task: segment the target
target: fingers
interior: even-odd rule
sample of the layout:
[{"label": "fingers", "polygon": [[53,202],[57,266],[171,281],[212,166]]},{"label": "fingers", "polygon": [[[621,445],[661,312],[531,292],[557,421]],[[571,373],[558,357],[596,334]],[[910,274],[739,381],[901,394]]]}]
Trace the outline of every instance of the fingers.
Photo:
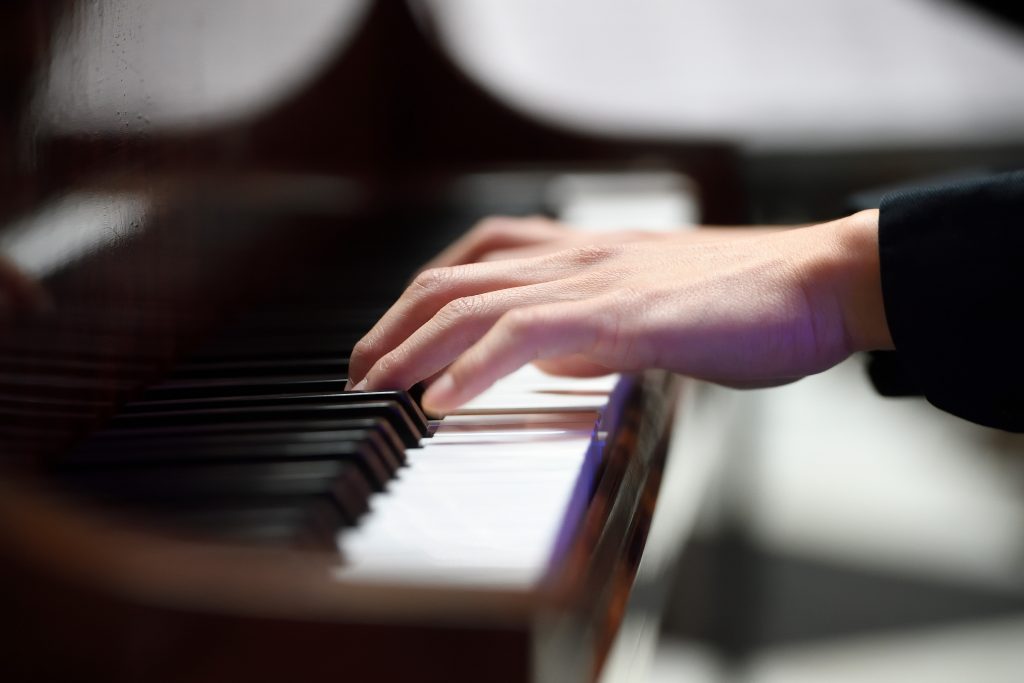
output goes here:
[{"label": "fingers", "polygon": [[[421,274],[396,303],[354,348],[349,365],[349,386],[358,386],[372,367],[439,312],[442,307],[455,300],[480,294],[547,282],[557,282],[577,273],[584,273],[615,253],[606,247],[581,247],[534,258],[501,262],[471,264],[427,271]],[[594,285],[582,280],[572,282],[576,289],[566,289],[564,294],[552,297],[553,302],[593,293]],[[598,282],[607,284],[607,277]]]},{"label": "fingers", "polygon": [[430,320],[397,346],[375,362],[358,386],[359,390],[403,389],[441,372],[456,358],[480,339],[502,316],[515,309],[575,296],[577,292],[556,281],[459,298],[448,303]]},{"label": "fingers", "polygon": [[429,387],[423,398],[423,408],[434,414],[446,414],[482,392],[499,379],[529,362],[540,359],[588,353],[596,347],[601,337],[601,316],[597,315],[592,302],[562,302],[546,305],[515,309],[502,316],[499,320],[483,337],[456,360],[440,378]]},{"label": "fingers", "polygon": [[351,384],[359,383],[374,364],[437,314],[444,306],[453,301],[483,293],[528,285],[551,277],[551,271],[543,263],[513,261],[491,264],[471,264],[449,268],[431,269],[420,274],[397,301],[353,349],[349,367],[349,379]]}]

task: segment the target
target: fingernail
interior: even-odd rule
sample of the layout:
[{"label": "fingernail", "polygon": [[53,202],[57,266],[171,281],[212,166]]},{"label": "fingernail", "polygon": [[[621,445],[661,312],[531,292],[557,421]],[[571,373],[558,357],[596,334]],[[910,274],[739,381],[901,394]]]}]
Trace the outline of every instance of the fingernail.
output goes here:
[{"label": "fingernail", "polygon": [[352,388],[352,391],[364,391],[367,385],[367,380],[368,379],[364,378]]},{"label": "fingernail", "polygon": [[422,405],[426,411],[437,414],[442,414],[451,408],[456,398],[456,389],[454,380],[450,374],[445,373],[427,388],[422,398]]},{"label": "fingernail", "polygon": [[346,380],[346,384],[344,386],[343,391],[350,391],[352,386],[352,384],[351,380]]}]

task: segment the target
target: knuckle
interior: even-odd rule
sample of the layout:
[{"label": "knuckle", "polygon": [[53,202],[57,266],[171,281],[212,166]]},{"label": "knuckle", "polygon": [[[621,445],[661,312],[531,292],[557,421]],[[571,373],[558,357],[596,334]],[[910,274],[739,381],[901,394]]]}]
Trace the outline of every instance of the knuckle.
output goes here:
[{"label": "knuckle", "polygon": [[442,321],[451,324],[463,319],[477,317],[485,312],[486,308],[486,303],[484,297],[477,295],[472,295],[453,300],[445,305],[439,312]]},{"label": "knuckle", "polygon": [[413,281],[410,287],[414,290],[427,293],[435,292],[444,288],[452,279],[452,273],[450,268],[430,268],[418,274]]},{"label": "knuckle", "polygon": [[617,247],[610,245],[584,245],[568,249],[565,253],[571,263],[578,266],[585,267],[593,266],[602,263],[616,254]]},{"label": "knuckle", "polygon": [[351,353],[351,360],[356,361],[369,355],[372,348],[372,343],[365,337],[358,341],[353,347]]},{"label": "knuckle", "polygon": [[474,231],[485,237],[498,236],[510,231],[513,223],[516,220],[507,216],[491,216],[485,218],[478,223]]},{"label": "knuckle", "polygon": [[539,307],[525,307],[513,309],[504,314],[500,320],[505,333],[515,335],[521,335],[543,323],[544,315],[542,311]]},{"label": "knuckle", "polygon": [[528,226],[534,230],[547,232],[555,230],[560,226],[557,222],[542,214],[533,214],[516,220],[523,226]]},{"label": "knuckle", "polygon": [[371,372],[378,381],[382,379],[386,381],[394,376],[399,369],[403,366],[405,358],[403,353],[396,349],[386,354],[379,359],[374,366]]}]

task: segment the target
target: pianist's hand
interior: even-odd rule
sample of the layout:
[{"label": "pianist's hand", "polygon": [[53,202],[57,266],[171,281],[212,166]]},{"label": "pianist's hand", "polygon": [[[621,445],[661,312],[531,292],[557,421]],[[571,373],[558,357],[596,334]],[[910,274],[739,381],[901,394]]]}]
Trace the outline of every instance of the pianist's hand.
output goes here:
[{"label": "pianist's hand", "polygon": [[423,398],[426,409],[443,414],[464,403],[504,375],[534,360],[548,370],[570,374],[662,368],[733,386],[754,387],[785,383],[830,367],[855,351],[891,347],[880,292],[876,210],[820,225],[766,233],[729,230],[575,247],[535,256],[435,268],[422,272],[398,301],[354,349],[349,374],[357,389],[404,388],[440,373]]}]

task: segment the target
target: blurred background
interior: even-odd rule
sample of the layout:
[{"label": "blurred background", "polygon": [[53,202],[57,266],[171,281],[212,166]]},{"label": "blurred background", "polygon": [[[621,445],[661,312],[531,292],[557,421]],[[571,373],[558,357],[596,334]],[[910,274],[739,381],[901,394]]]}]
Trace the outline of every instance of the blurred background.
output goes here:
[{"label": "blurred background", "polygon": [[[127,228],[158,214],[170,195],[207,206],[211,177],[236,213],[265,216],[301,211],[342,224],[355,207],[381,200],[400,203],[447,186],[447,178],[495,159],[503,172],[583,156],[687,173],[697,184],[702,213],[683,218],[728,223],[798,223],[829,219],[871,205],[893,187],[1024,167],[1024,24],[1019,10],[998,3],[955,0],[417,0],[408,9],[465,79],[458,88],[436,89],[425,67],[403,57],[404,33],[367,42],[361,30],[371,16],[398,2],[359,0],[83,0],[40,4],[12,2],[0,10],[5,36],[0,76],[0,217],[11,223],[47,201],[71,195],[76,224],[88,223],[97,193],[105,199],[94,242],[106,240],[111,211]],[[743,393],[702,386],[698,396],[730,419],[680,425],[674,458],[703,440],[684,430],[718,429],[715,473],[670,590],[656,655],[646,681],[1020,681],[1024,669],[1024,438],[964,423],[915,398],[882,399],[870,388],[860,357],[784,388]],[[492,185],[457,186],[481,213],[532,205],[532,185],[518,181],[494,191]],[[554,133],[527,145],[516,124],[482,120],[491,109],[460,105],[464,87],[480,88],[499,108]],[[14,249],[29,272],[42,278],[56,266],[21,242]]]}]

